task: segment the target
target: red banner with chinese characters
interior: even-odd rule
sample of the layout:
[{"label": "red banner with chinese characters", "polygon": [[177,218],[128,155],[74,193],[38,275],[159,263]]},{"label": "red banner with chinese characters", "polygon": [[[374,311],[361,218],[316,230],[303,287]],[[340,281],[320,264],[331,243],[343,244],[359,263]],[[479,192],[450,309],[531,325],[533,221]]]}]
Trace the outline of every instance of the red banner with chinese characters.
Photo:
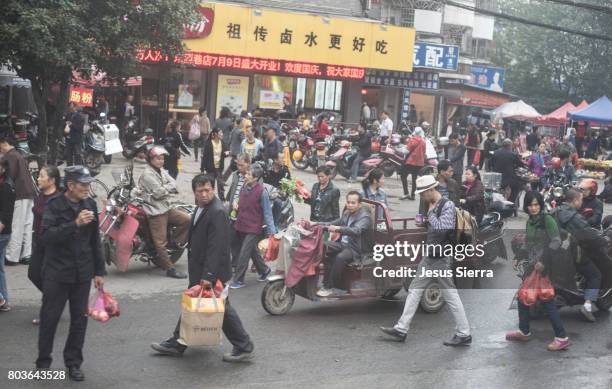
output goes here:
[{"label": "red banner with chinese characters", "polygon": [[93,96],[94,92],[93,89],[90,89],[72,86],[70,90],[69,102],[74,102],[77,106],[86,107],[93,107]]},{"label": "red banner with chinese characters", "polygon": [[231,69],[247,71],[253,70],[260,73],[286,74],[289,75],[335,79],[363,79],[365,74],[365,69],[361,68],[289,61],[227,55],[223,55],[193,52],[188,52],[176,56],[171,60],[167,57],[162,55],[159,51],[147,50],[142,50],[137,53],[138,60],[142,62],[153,63],[164,63],[169,62],[199,68],[214,68]]}]

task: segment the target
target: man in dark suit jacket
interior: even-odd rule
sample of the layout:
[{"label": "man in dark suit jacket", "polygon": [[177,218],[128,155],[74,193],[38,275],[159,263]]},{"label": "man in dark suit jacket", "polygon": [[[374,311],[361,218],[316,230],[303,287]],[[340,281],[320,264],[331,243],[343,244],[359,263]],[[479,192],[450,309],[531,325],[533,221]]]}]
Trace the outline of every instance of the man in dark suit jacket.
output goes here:
[{"label": "man in dark suit jacket", "polygon": [[[215,180],[212,176],[201,174],[194,177],[192,181],[192,186],[198,207],[193,216],[189,235],[188,258],[189,288],[199,284],[205,289],[213,287],[217,279],[226,284],[232,276],[229,242],[226,238],[230,231],[230,223],[227,212],[222,203],[215,195]],[[237,313],[226,298],[225,305],[225,311],[222,329],[225,335],[233,346],[232,352],[224,354],[223,360],[227,362],[237,362],[249,360],[253,357],[254,346],[245,330]],[[150,346],[157,352],[168,355],[181,356],[187,347],[179,342],[180,318],[172,337],[160,343],[154,343]]]},{"label": "man in dark suit jacket", "polygon": [[492,160],[492,166],[494,171],[502,174],[501,188],[505,188],[509,187],[511,191],[509,201],[514,201],[521,187],[521,182],[515,172],[515,168],[526,165],[521,160],[520,156],[512,151],[512,140],[506,138],[503,142],[503,147],[495,151]]},{"label": "man in dark suit jacket", "polygon": [[328,223],[328,230],[331,232],[337,232],[341,234],[341,239],[337,242],[332,241],[326,243],[326,252],[325,273],[323,287],[316,293],[320,297],[327,297],[333,294],[345,294],[346,290],[342,288],[342,276],[346,266],[360,257],[366,248],[361,245],[364,243],[364,236],[373,226],[370,212],[362,207],[361,196],[357,191],[350,191],[346,197],[346,209],[343,213],[340,218]]}]

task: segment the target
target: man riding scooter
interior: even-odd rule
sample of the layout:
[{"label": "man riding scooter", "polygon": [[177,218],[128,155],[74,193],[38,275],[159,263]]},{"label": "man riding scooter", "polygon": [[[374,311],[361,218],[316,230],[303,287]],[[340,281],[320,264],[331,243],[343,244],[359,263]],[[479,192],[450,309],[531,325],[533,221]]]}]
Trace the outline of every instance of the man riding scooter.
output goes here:
[{"label": "man riding scooter", "polygon": [[596,180],[592,179],[583,179],[579,185],[579,189],[583,196],[583,203],[580,211],[590,226],[598,230],[600,229],[603,215],[603,202],[597,198],[598,185]]},{"label": "man riding scooter", "polygon": [[336,232],[341,234],[341,238],[339,242],[331,241],[325,243],[326,251],[325,272],[324,277],[323,288],[317,292],[317,296],[322,297],[328,297],[332,295],[340,295],[348,293],[345,285],[342,285],[342,276],[346,266],[358,259],[362,252],[362,234],[372,227],[371,222],[371,216],[368,211],[361,207],[362,196],[356,191],[350,191],[346,197],[346,209],[339,219],[330,222],[327,228],[329,232]]},{"label": "man riding scooter", "polygon": [[168,243],[167,228],[168,224],[175,226],[176,230],[175,240],[180,246],[187,242],[191,219],[188,214],[171,207],[171,197],[178,193],[176,182],[163,167],[165,158],[169,154],[164,147],[155,146],[147,152],[147,164],[138,184],[147,202],[142,206],[147,216],[151,236],[160,265],[168,277],[182,279],[187,278],[186,274],[176,270],[168,255],[166,248]]},{"label": "man riding scooter", "polygon": [[608,243],[606,239],[596,230],[590,227],[587,221],[582,215],[580,211],[583,201],[582,193],[574,189],[569,189],[565,195],[566,202],[561,205],[555,215],[560,227],[570,233],[578,246],[583,250],[583,254],[580,258],[576,258],[576,271],[584,276],[586,280],[585,295],[585,302],[580,311],[587,320],[591,322],[595,321],[592,311],[592,305],[597,300],[602,278],[602,274],[593,261],[599,258],[605,258],[607,255],[605,249]]}]

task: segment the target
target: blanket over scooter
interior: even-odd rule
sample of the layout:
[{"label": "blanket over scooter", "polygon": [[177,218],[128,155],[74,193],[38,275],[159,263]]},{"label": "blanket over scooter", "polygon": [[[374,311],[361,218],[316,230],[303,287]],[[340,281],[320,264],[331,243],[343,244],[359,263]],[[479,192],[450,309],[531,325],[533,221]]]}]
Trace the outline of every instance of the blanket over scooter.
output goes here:
[{"label": "blanket over scooter", "polygon": [[323,234],[324,226],[320,225],[312,225],[306,221],[301,221],[300,226],[309,233],[302,235],[298,245],[295,249],[292,256],[292,262],[287,272],[285,283],[287,287],[293,287],[305,276],[311,276],[316,274],[317,267],[323,259],[324,253],[324,243]]}]

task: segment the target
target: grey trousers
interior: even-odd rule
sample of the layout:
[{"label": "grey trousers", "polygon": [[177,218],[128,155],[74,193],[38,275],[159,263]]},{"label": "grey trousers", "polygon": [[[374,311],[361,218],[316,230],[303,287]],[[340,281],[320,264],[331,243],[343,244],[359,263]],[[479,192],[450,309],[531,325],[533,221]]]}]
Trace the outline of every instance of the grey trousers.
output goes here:
[{"label": "grey trousers", "polygon": [[457,335],[462,336],[466,336],[470,335],[470,327],[460,298],[453,281],[452,277],[421,277],[422,269],[433,270],[445,270],[452,269],[450,258],[433,259],[426,257],[420,263],[418,267],[416,276],[412,281],[409,287],[409,292],[407,297],[402,315],[394,327],[399,331],[405,333],[409,330],[410,324],[419,305],[422,296],[427,285],[433,280],[437,281],[440,286],[443,298],[447,303],[455,321],[455,330]]},{"label": "grey trousers", "polygon": [[244,282],[245,275],[248,269],[249,259],[252,259],[259,275],[261,276],[268,271],[268,267],[265,263],[258,250],[257,245],[261,239],[260,235],[240,233],[242,232],[236,232],[241,248],[234,276],[234,281]]}]

